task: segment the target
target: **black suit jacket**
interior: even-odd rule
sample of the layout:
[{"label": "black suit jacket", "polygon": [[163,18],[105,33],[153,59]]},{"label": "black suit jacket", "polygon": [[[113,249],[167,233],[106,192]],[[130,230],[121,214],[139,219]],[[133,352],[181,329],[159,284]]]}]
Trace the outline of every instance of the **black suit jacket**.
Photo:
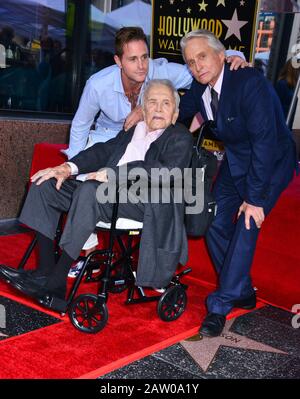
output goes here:
[{"label": "black suit jacket", "polygon": [[[140,246],[140,252],[136,285],[161,287],[166,286],[170,281],[179,262],[183,264],[187,261],[187,239],[184,224],[184,203],[175,203],[171,194],[171,203],[145,203],[143,229]],[[151,180],[151,169],[171,168],[178,168],[182,170],[190,166],[193,144],[193,138],[188,129],[179,123],[168,127],[160,137],[150,145],[144,161],[134,161],[126,164],[128,172],[137,167],[144,169],[150,178],[151,183],[158,183]],[[127,132],[121,131],[117,137],[104,143],[98,143],[69,160],[78,166],[79,173],[86,173],[96,171],[102,168],[109,167],[113,169],[118,173],[122,167],[115,166],[123,155],[133,135],[135,126]]]}]

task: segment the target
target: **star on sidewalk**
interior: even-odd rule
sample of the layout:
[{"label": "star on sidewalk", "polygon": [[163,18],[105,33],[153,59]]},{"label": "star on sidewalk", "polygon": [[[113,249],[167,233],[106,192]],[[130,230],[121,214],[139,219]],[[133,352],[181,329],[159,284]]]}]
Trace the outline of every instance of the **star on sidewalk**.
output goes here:
[{"label": "star on sidewalk", "polygon": [[222,6],[226,7],[225,2],[225,0],[218,0],[218,2],[216,6],[218,7],[220,5],[224,5]]},{"label": "star on sidewalk", "polygon": [[287,353],[272,347],[253,340],[244,336],[229,331],[236,318],[226,321],[225,327],[221,336],[214,338],[203,337],[203,340],[197,335],[181,342],[180,343],[193,359],[197,362],[204,372],[206,372],[217,353],[220,346],[253,350],[276,353],[287,354]]},{"label": "star on sidewalk", "polygon": [[237,12],[236,8],[235,10],[231,20],[222,20],[223,23],[227,26],[228,30],[226,36],[224,40],[225,40],[231,36],[234,35],[241,41],[240,29],[249,22],[247,21],[242,21],[238,20]]},{"label": "star on sidewalk", "polygon": [[200,8],[199,12],[200,11],[205,11],[206,13],[206,7],[209,5],[205,3],[205,0],[202,0],[202,3],[198,3],[198,4]]},{"label": "star on sidewalk", "polygon": [[245,5],[245,1],[243,0],[240,1],[240,6],[244,6]]}]

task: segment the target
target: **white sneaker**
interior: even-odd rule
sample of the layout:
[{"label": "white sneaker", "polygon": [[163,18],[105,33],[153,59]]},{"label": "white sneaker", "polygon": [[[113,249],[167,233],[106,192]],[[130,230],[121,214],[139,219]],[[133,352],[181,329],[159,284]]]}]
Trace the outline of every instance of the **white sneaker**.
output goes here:
[{"label": "white sneaker", "polygon": [[164,293],[166,290],[166,288],[157,288],[153,287],[154,290],[159,293]]},{"label": "white sneaker", "polygon": [[70,278],[76,278],[79,274],[84,264],[84,261],[82,260],[80,260],[72,266],[71,267],[69,271],[68,276]]},{"label": "white sneaker", "polygon": [[[84,260],[80,260],[72,266],[71,267],[69,271],[68,276],[70,278],[76,278],[79,274],[83,266],[85,261]],[[100,268],[96,268],[92,270],[92,273],[96,273],[100,271]],[[85,273],[83,274],[86,274],[86,270]]]}]

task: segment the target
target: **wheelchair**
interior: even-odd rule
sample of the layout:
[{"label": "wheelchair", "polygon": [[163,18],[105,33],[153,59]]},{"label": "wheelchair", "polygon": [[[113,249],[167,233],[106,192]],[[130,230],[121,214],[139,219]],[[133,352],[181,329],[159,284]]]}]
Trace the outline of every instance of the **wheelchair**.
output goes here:
[{"label": "wheelchair", "polygon": [[[143,224],[134,220],[117,217],[119,200],[118,195],[118,190],[116,190],[116,200],[113,207],[111,223],[98,222],[95,232],[108,232],[108,245],[106,249],[95,250],[85,257],[80,258],[84,261],[83,266],[73,284],[66,300],[54,298],[49,308],[58,311],[63,317],[67,312],[71,322],[75,328],[82,332],[89,333],[97,333],[105,327],[108,321],[108,311],[107,302],[109,293],[120,293],[127,290],[127,299],[125,303],[129,305],[147,302],[157,301],[157,312],[160,319],[167,322],[178,319],[184,311],[187,305],[186,284],[181,283],[181,277],[191,272],[190,267],[174,275],[170,283],[161,295],[146,295],[144,288],[135,285],[136,269],[135,260],[139,247],[139,240],[135,239],[142,233]],[[93,282],[98,282],[98,294],[89,293],[75,296],[83,279],[86,283]],[[18,266],[19,270],[24,267],[37,242],[35,237],[27,249]],[[56,246],[55,253],[57,259],[59,255],[58,243],[62,230],[60,221],[55,240]],[[127,235],[127,244],[124,239]],[[115,251],[118,246],[120,251]]]},{"label": "wheelchair", "polygon": [[[59,312],[63,315],[68,314],[74,327],[84,333],[96,333],[100,331],[106,326],[108,319],[108,311],[107,304],[109,293],[120,293],[127,290],[127,297],[126,304],[133,304],[157,301],[157,312],[160,319],[167,322],[177,320],[185,310],[187,303],[187,285],[181,282],[181,278],[192,271],[190,267],[174,275],[169,284],[161,295],[146,295],[144,289],[135,284],[136,278],[135,257],[140,244],[133,239],[142,233],[143,223],[132,220],[118,217],[119,194],[116,188],[116,198],[113,208],[111,223],[98,222],[95,232],[104,231],[109,233],[109,241],[107,249],[95,250],[85,257],[80,258],[85,261],[71,288],[68,298],[64,300],[53,298],[50,308]],[[205,172],[204,187],[207,203],[203,212],[205,230],[214,217],[216,210],[216,203],[210,196],[212,182],[217,170],[217,157],[203,148],[204,137],[214,141],[216,137],[214,132],[215,126],[211,120],[202,124],[195,139],[192,168],[202,168]],[[98,294],[81,294],[76,297],[78,288],[84,278],[86,283],[93,282],[98,282]],[[36,244],[36,238],[34,238],[17,267],[23,269]],[[204,230],[202,224],[194,226],[192,222],[192,230],[186,230],[191,235],[204,235]],[[59,250],[58,243],[62,231],[60,222],[56,234],[56,244],[55,255],[58,260]],[[127,244],[124,243],[124,236],[128,237]],[[99,270],[94,278],[93,275],[95,269]],[[119,253],[115,249],[117,244],[119,248]],[[192,231],[196,226],[197,234]]]}]

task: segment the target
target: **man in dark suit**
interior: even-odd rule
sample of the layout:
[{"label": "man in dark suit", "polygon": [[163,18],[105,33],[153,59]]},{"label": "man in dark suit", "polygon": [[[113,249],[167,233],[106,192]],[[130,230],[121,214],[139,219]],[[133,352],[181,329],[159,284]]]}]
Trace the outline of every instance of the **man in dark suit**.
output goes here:
[{"label": "man in dark suit", "polygon": [[209,251],[219,276],[219,288],[207,297],[208,314],[200,327],[200,334],[207,336],[219,336],[223,330],[226,315],[235,307],[248,309],[256,307],[256,296],[250,278],[250,270],[255,250],[259,230],[266,216],[274,206],[281,193],[292,179],[296,165],[295,147],[291,134],[285,123],[279,101],[272,87],[262,74],[251,68],[241,69],[232,73],[225,63],[224,46],[211,32],[204,30],[189,32],[181,41],[183,56],[194,77],[191,89],[184,95],[180,105],[179,120],[185,120],[200,111],[205,120],[215,120],[217,138],[225,144],[226,155],[219,172],[214,189],[217,203],[217,213],[215,219],[207,233],[206,238]]},{"label": "man in dark suit", "polygon": [[[127,132],[121,131],[117,137],[104,143],[98,143],[75,156],[68,162],[56,167],[39,171],[32,178],[32,184],[20,216],[20,221],[36,231],[40,253],[39,267],[33,272],[18,271],[4,266],[0,267],[0,275],[18,289],[26,294],[35,298],[42,304],[49,307],[54,298],[64,299],[66,290],[66,282],[68,271],[72,263],[79,255],[83,245],[99,221],[110,222],[112,214],[113,203],[103,200],[98,189],[104,184],[114,185],[113,177],[120,178],[125,173],[126,180],[124,189],[127,190],[127,175],[135,170],[145,178],[146,183],[150,182],[150,187],[146,184],[145,200],[132,192],[127,201],[119,204],[118,217],[132,219],[143,223],[143,228],[137,274],[137,284],[141,286],[164,287],[169,283],[179,261],[183,264],[187,258],[187,241],[184,225],[184,201],[176,202],[171,192],[169,203],[152,203],[147,200],[147,194],[153,187],[159,190],[166,187],[162,176],[162,186],[158,185],[157,174],[152,174],[153,170],[172,170],[176,168],[183,178],[183,170],[189,166],[191,160],[193,141],[191,134],[184,126],[175,123],[178,115],[179,97],[171,82],[167,80],[152,80],[146,88],[143,101],[144,120]],[[61,212],[68,212],[68,216],[60,242],[62,253],[56,265],[54,260],[53,241]],[[84,183],[69,177],[79,173],[89,173],[88,178]]]}]

